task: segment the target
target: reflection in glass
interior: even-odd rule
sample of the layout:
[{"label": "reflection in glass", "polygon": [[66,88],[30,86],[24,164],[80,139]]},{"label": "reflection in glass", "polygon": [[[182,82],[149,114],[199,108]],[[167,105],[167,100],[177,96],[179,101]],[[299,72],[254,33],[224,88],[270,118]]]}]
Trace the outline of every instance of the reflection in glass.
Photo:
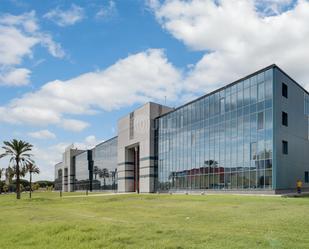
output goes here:
[{"label": "reflection in glass", "polygon": [[157,119],[158,153],[158,190],[163,191],[171,190],[208,189],[257,189],[272,188],[272,85],[272,69],[227,87],[219,92],[207,95],[197,101],[188,104],[172,112]]},{"label": "reflection in glass", "polygon": [[116,190],[117,188],[117,137],[111,139],[96,146],[93,150],[93,179],[92,183],[93,187],[93,190]]}]

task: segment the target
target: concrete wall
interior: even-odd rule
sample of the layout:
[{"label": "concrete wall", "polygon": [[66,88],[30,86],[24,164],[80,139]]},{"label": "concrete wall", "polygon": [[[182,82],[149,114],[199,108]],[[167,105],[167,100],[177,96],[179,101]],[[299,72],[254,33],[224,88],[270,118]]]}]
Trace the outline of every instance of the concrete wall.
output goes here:
[{"label": "concrete wall", "polygon": [[155,174],[155,167],[154,120],[157,117],[172,110],[171,108],[150,102],[135,110],[134,113],[134,136],[130,139],[130,113],[118,121],[118,192],[130,192],[134,191],[134,171],[133,156],[129,149],[139,146],[139,162],[140,182],[139,180],[140,191],[145,193],[154,192]]},{"label": "concrete wall", "polygon": [[[273,166],[274,170],[273,175],[273,188],[277,190],[288,189],[296,189],[296,181],[299,179],[304,182],[304,172],[309,170],[309,152],[308,129],[308,122],[307,117],[304,113],[304,90],[294,82],[288,76],[281,72],[278,68],[274,68],[274,153],[273,157],[274,159]],[[282,111],[288,113],[288,127],[282,126]],[[284,155],[282,152],[282,140],[288,141],[288,155]],[[282,83],[285,83],[288,87],[288,98],[282,97]]]}]

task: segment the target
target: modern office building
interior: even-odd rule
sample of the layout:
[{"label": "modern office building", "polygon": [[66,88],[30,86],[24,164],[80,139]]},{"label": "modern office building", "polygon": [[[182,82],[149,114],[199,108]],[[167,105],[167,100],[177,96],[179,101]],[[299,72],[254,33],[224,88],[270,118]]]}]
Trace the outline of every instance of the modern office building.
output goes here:
[{"label": "modern office building", "polygon": [[55,165],[55,190],[62,190],[68,192],[85,190],[94,191],[100,191],[107,190],[116,191],[118,183],[117,176],[118,178],[117,169],[117,137],[115,137],[97,145],[92,150],[78,150],[72,145],[67,148],[66,149],[63,155],[63,162],[59,163]]},{"label": "modern office building", "polygon": [[309,188],[309,93],[278,67],[272,65],[177,108],[172,108],[153,103],[148,103],[118,120],[118,136],[98,145],[92,150],[82,151],[69,147],[63,155],[63,162],[55,165],[55,187],[64,191],[85,190],[112,190],[120,192],[153,192],[230,191],[279,193],[289,191],[294,191],[297,180],[302,180],[305,188]]}]

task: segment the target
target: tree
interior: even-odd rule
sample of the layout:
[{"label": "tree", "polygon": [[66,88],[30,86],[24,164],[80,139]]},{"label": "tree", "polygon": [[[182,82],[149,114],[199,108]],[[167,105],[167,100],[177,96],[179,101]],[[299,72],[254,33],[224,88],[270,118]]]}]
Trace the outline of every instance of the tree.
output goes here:
[{"label": "tree", "polygon": [[94,166],[93,172],[95,176],[95,181],[97,178],[98,173],[99,175],[99,168],[96,166]]},{"label": "tree", "polygon": [[39,190],[40,186],[40,184],[39,183],[36,183],[32,184],[32,189],[35,190]]},{"label": "tree", "polygon": [[109,176],[109,172],[108,169],[104,168],[101,170],[99,170],[99,177],[102,178],[103,178],[104,185],[104,189],[106,185],[106,178],[110,177]]},{"label": "tree", "polygon": [[113,189],[115,189],[115,185],[117,172],[117,169],[114,169],[116,170],[111,172],[112,180]]},{"label": "tree", "polygon": [[5,184],[4,183],[3,190],[5,193],[8,192],[9,187],[7,186],[9,185]]},{"label": "tree", "polygon": [[[17,170],[16,166],[12,166],[11,168],[10,166],[10,174],[11,180],[13,177],[17,177]],[[27,172],[27,170],[26,166],[21,166],[23,167],[19,167],[19,173],[20,177],[25,177]]]},{"label": "tree", "polygon": [[51,181],[50,181],[43,180],[39,181],[34,182],[36,183],[40,186],[38,187],[45,188],[49,186],[53,186],[55,184]]},{"label": "tree", "polygon": [[3,173],[5,170],[4,168],[0,168],[0,181],[1,181]]},{"label": "tree", "polygon": [[4,146],[1,148],[3,148],[5,152],[0,155],[0,159],[1,158],[8,156],[10,157],[10,163],[14,163],[16,179],[16,198],[20,200],[20,171],[20,167],[24,167],[25,165],[29,163],[33,163],[33,160],[31,159],[32,155],[28,153],[32,150],[33,145],[24,141],[20,140],[13,139],[12,141],[4,141]]},{"label": "tree", "polygon": [[[8,180],[8,183],[6,184],[15,184],[16,186],[16,180],[13,180],[14,176],[16,179],[17,173],[16,166],[9,166],[6,170],[6,176]],[[27,171],[25,166],[21,166],[23,167],[20,167],[19,172],[20,177],[25,177]],[[29,184],[27,180],[21,179],[20,180],[20,184],[25,184],[23,185],[28,186]]]},{"label": "tree", "polygon": [[33,163],[28,163],[26,166],[27,173],[28,171],[30,175],[30,189],[29,196],[31,199],[32,195],[32,174],[38,174],[40,173],[40,169]]},{"label": "tree", "polygon": [[2,179],[1,181],[3,173],[5,170],[4,168],[0,168],[0,194],[2,194],[2,186],[3,188]]},{"label": "tree", "polygon": [[22,184],[20,184],[20,192],[26,191],[25,190],[25,186]]}]

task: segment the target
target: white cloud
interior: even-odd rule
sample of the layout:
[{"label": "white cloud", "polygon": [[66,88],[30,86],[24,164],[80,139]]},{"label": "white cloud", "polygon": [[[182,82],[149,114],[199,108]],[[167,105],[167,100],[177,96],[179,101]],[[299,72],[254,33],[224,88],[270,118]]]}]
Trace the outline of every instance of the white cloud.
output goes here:
[{"label": "white cloud", "polygon": [[59,43],[55,43],[52,38],[49,34],[42,34],[38,37],[40,38],[41,45],[46,48],[47,48],[48,52],[53,56],[57,58],[63,58],[65,55],[65,51],[64,51]]},{"label": "white cloud", "polygon": [[13,65],[20,64],[22,60],[25,56],[32,56],[32,47],[40,41],[36,37],[29,35],[23,33],[23,31],[13,26],[4,26],[0,24],[0,65]]},{"label": "white cloud", "polygon": [[98,140],[95,135],[91,135],[87,136],[84,140],[84,141],[81,142],[77,142],[73,144],[73,146],[79,149],[84,150],[91,149],[93,148],[98,144],[104,141],[102,140]]},{"label": "white cloud", "polygon": [[86,122],[78,120],[72,119],[63,119],[61,122],[60,126],[61,126],[65,129],[71,131],[78,132],[83,130],[89,126],[90,125]]},{"label": "white cloud", "polygon": [[0,24],[7,26],[21,26],[26,32],[31,33],[38,31],[39,29],[35,15],[35,11],[30,11],[32,12],[27,12],[21,15],[17,15],[5,14],[1,15]]},{"label": "white cloud", "polygon": [[81,21],[85,17],[83,8],[74,4],[72,4],[70,8],[67,10],[62,10],[59,8],[54,9],[45,14],[44,17],[52,21],[58,25],[62,27],[69,26],[76,24],[76,23]]},{"label": "white cloud", "polygon": [[3,85],[17,86],[26,85],[30,82],[30,78],[31,70],[24,68],[18,68],[22,63],[24,58],[26,57],[33,58],[33,50],[36,45],[40,44],[48,49],[48,50],[52,56],[60,58],[64,57],[64,52],[59,44],[54,42],[50,35],[41,31],[39,27],[35,12],[33,11],[18,15],[4,14],[0,15],[0,84]]},{"label": "white cloud", "polygon": [[54,165],[59,162],[62,161],[62,154],[67,144],[61,143],[54,145],[46,148],[40,147],[35,144],[34,145],[32,152],[33,156],[34,155],[33,159],[35,160],[36,164],[40,169],[40,174],[38,175],[34,175],[34,181],[39,180],[54,180]]},{"label": "white cloud", "polygon": [[[236,0],[222,0],[218,1],[200,0],[185,1],[173,0],[163,2],[152,0],[148,3],[162,27],[193,50],[204,51],[205,55],[188,73],[186,80],[187,91],[197,92],[204,91],[208,92],[253,71],[274,63],[279,65],[301,83],[309,82],[308,68],[309,62],[309,1],[299,0],[295,5],[291,6],[291,1],[283,0],[263,1],[264,5],[257,7],[258,1]],[[270,4],[271,2],[274,16],[265,15]]]},{"label": "white cloud", "polygon": [[114,110],[119,108],[137,103],[144,103],[151,100],[156,101],[164,100],[165,96],[169,100],[175,100],[181,88],[180,83],[182,78],[181,73],[168,62],[163,50],[157,49],[152,49],[132,55],[118,61],[113,65],[104,70],[87,73],[65,81],[56,80],[45,84],[37,91],[26,94],[22,97],[11,101],[8,105],[0,107],[0,121],[23,124],[42,125],[54,124],[73,131],[79,131],[87,127],[88,124],[82,121],[63,118],[66,114],[75,115],[93,114],[100,110]]},{"label": "white cloud", "polygon": [[52,139],[56,138],[56,135],[48,130],[38,130],[40,131],[32,132],[28,133],[29,136],[33,138],[40,139]]},{"label": "white cloud", "polygon": [[[66,148],[73,143],[67,142],[61,142],[54,145],[46,147],[47,148],[37,146],[35,143],[33,149],[34,160],[41,170],[41,174],[34,177],[34,180],[45,179],[54,180],[54,165],[57,163],[62,161],[62,155]],[[96,145],[102,142],[102,140],[98,140],[94,135],[91,135],[86,137],[83,141],[77,142],[73,144],[74,147],[82,150],[91,149]]]},{"label": "white cloud", "polygon": [[31,71],[25,68],[14,68],[8,71],[4,69],[0,75],[0,85],[1,85],[20,86],[28,84],[30,80],[29,80],[31,72]]},{"label": "white cloud", "polygon": [[101,7],[99,11],[96,14],[96,18],[99,19],[108,19],[116,15],[117,15],[117,11],[116,4],[114,1],[109,1],[108,5],[106,6]]},{"label": "white cloud", "polygon": [[182,41],[191,49],[206,52],[200,61],[188,69],[185,76],[168,61],[163,50],[157,49],[152,49],[132,55],[118,61],[113,65],[103,70],[86,73],[65,81],[57,80],[44,84],[39,90],[26,94],[20,98],[13,100],[5,106],[0,107],[0,120],[11,123],[42,125],[53,124],[74,131],[79,131],[86,128],[88,124],[78,119],[78,115],[85,115],[94,114],[101,110],[112,110],[138,103],[143,103],[147,101],[162,101],[166,98],[171,101],[178,100],[180,95],[184,98],[189,99],[198,94],[210,91],[264,66],[276,63],[301,82],[308,82],[309,48],[307,44],[309,40],[309,1],[300,0],[294,7],[289,8],[282,2],[280,14],[269,16],[261,15],[262,10],[258,10],[254,1],[236,0],[227,0],[215,1],[197,0],[187,1],[171,0],[166,2],[152,1],[149,4],[161,25],[176,38]]}]

